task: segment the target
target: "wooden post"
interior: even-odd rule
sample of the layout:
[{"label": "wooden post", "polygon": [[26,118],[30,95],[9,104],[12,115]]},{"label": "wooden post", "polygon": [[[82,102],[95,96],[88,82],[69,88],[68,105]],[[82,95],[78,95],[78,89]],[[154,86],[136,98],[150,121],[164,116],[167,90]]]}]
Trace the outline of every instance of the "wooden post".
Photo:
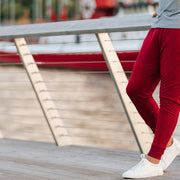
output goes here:
[{"label": "wooden post", "polygon": [[128,82],[127,78],[123,69],[116,53],[113,46],[109,36],[108,33],[99,33],[96,35],[100,45],[109,70],[113,79],[120,98],[125,110],[128,119],[130,124],[141,153],[146,153],[149,151],[151,142],[152,142],[152,135],[151,135],[147,126],[141,118],[136,109],[129,98],[126,93],[126,87]]},{"label": "wooden post", "polygon": [[54,104],[50,95],[47,90],[47,88],[41,75],[32,55],[31,54],[29,49],[24,38],[17,38],[15,39],[14,40],[15,44],[21,59],[23,63],[33,88],[41,107],[48,124],[54,139],[57,145],[70,145],[71,141],[70,137],[67,136],[68,134],[66,129]]}]

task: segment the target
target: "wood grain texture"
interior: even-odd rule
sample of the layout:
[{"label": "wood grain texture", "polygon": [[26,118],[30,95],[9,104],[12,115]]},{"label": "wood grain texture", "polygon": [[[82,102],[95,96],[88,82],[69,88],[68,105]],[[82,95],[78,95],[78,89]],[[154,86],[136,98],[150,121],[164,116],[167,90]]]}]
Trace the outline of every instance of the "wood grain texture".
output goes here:
[{"label": "wood grain texture", "polygon": [[[140,159],[139,153],[135,151],[131,151],[110,149],[88,147],[76,146],[68,146],[58,147],[51,143],[45,143],[14,140],[4,139],[0,141],[0,179],[13,180],[17,179],[20,180],[47,180],[45,179],[52,180],[96,180],[120,180],[122,172],[137,163]],[[148,180],[166,180],[172,179],[179,180],[180,174],[179,170],[180,166],[180,158],[178,157],[175,161],[162,177],[148,178]]]}]

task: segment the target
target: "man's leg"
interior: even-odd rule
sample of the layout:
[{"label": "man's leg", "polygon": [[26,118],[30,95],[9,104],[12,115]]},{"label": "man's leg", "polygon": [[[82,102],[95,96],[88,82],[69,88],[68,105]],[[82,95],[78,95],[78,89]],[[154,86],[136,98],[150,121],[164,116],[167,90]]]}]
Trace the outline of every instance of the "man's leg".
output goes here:
[{"label": "man's leg", "polygon": [[162,29],[160,39],[161,37],[161,57],[160,64],[161,62],[160,69],[161,76],[160,99],[160,109],[157,123],[155,133],[154,140],[150,151],[148,155],[155,158],[160,159],[163,154],[168,142],[172,135],[176,126],[179,114],[180,108],[180,29]]},{"label": "man's leg", "polygon": [[135,106],[139,113],[146,123],[151,129],[154,133],[155,132],[157,120],[159,112],[159,108],[157,104],[152,96],[154,90],[159,82],[160,78],[160,55],[159,34],[159,29],[151,29],[148,34],[144,42],[139,55],[134,66],[127,88],[127,93]]},{"label": "man's leg", "polygon": [[[148,34],[145,40],[135,65],[127,87],[127,92],[132,101],[136,107],[139,113],[142,117],[148,126],[155,132],[159,112],[159,108],[152,96],[154,90],[159,82],[160,78],[160,54],[159,33],[159,29],[151,29]],[[138,164],[127,171],[121,176],[124,178],[144,178],[149,177],[158,176],[163,174],[163,170],[161,165],[157,159],[158,163],[154,162],[154,159],[150,160],[143,156],[142,155],[142,160]]]}]

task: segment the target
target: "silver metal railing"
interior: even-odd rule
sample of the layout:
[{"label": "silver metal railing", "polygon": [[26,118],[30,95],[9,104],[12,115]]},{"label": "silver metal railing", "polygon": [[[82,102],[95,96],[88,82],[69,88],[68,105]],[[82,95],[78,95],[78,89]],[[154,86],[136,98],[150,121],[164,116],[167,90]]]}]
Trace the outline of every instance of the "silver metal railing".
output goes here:
[{"label": "silver metal railing", "polygon": [[[147,31],[150,27],[152,20],[150,16],[128,16],[124,18],[109,18],[94,20],[78,21],[28,25],[0,27],[0,38],[5,39],[14,39],[18,52],[25,68],[26,72],[22,69],[22,63],[15,63],[9,64],[5,62],[0,64],[1,69],[0,74],[6,76],[12,75],[0,83],[4,85],[7,83],[13,86],[1,86],[0,91],[5,93],[9,91],[8,95],[2,94],[0,98],[5,106],[7,102],[7,108],[2,108],[0,115],[4,117],[6,123],[12,124],[12,119],[6,119],[7,114],[12,116],[15,122],[23,124],[20,119],[25,118],[24,123],[34,124],[33,120],[42,118],[42,121],[37,121],[37,135],[39,130],[45,128],[48,133],[44,133],[48,140],[53,141],[50,135],[52,132],[56,144],[60,145],[79,142],[81,138],[81,143],[87,141],[87,138],[91,139],[91,145],[100,139],[105,145],[107,141],[114,142],[114,147],[119,143],[127,143],[132,144],[134,141],[133,137],[131,142],[127,140],[129,136],[132,137],[132,133],[127,123],[128,119],[139,147],[141,151],[145,152],[149,147],[152,137],[149,130],[141,119],[125,93],[125,88],[127,84],[127,79],[116,55],[116,52],[107,33],[114,32]],[[101,71],[81,70],[75,71],[63,69],[41,69],[42,64],[47,64],[52,62],[43,63],[41,62],[35,63],[24,39],[25,38],[32,38],[46,36],[82,34],[86,34],[91,33],[96,34],[97,40],[100,45],[110,71]],[[43,113],[50,128],[50,132],[43,119]],[[36,101],[37,99],[44,113],[40,112],[40,107]],[[23,114],[25,110],[31,110],[29,114]],[[14,78],[16,76],[21,78],[15,82]],[[0,58],[6,56],[6,54],[1,54]],[[31,132],[27,127],[26,133]],[[116,38],[113,44],[114,46],[118,38]],[[35,95],[33,94],[32,87],[34,88]],[[54,45],[58,45],[59,43],[54,42]],[[116,91],[114,87],[113,82],[115,83]],[[10,67],[10,72],[6,71]],[[24,127],[20,131],[24,132]],[[20,89],[17,85],[21,84]],[[87,63],[85,59],[83,63]],[[125,110],[122,110],[122,105]],[[61,45],[66,44],[62,42]],[[37,45],[30,45],[35,47]]]}]

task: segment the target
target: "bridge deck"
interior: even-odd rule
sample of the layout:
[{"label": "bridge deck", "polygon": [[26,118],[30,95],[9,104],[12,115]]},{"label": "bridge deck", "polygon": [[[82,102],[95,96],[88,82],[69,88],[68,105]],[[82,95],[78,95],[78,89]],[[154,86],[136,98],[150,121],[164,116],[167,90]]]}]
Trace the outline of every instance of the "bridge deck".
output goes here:
[{"label": "bridge deck", "polygon": [[[94,180],[100,179],[105,180],[120,180],[122,172],[130,167],[134,164],[139,160],[139,153],[134,151],[119,150],[89,147],[75,146],[70,146],[58,147],[54,145],[56,144],[37,142],[24,141],[16,140],[2,139],[0,142],[0,179],[13,180],[46,180],[44,179],[53,180],[75,180],[75,179],[79,180],[83,179]],[[178,180],[180,177],[180,158],[179,156],[167,171],[166,171],[164,176],[155,178],[148,178],[151,179],[156,179],[161,180],[171,179]]]}]

